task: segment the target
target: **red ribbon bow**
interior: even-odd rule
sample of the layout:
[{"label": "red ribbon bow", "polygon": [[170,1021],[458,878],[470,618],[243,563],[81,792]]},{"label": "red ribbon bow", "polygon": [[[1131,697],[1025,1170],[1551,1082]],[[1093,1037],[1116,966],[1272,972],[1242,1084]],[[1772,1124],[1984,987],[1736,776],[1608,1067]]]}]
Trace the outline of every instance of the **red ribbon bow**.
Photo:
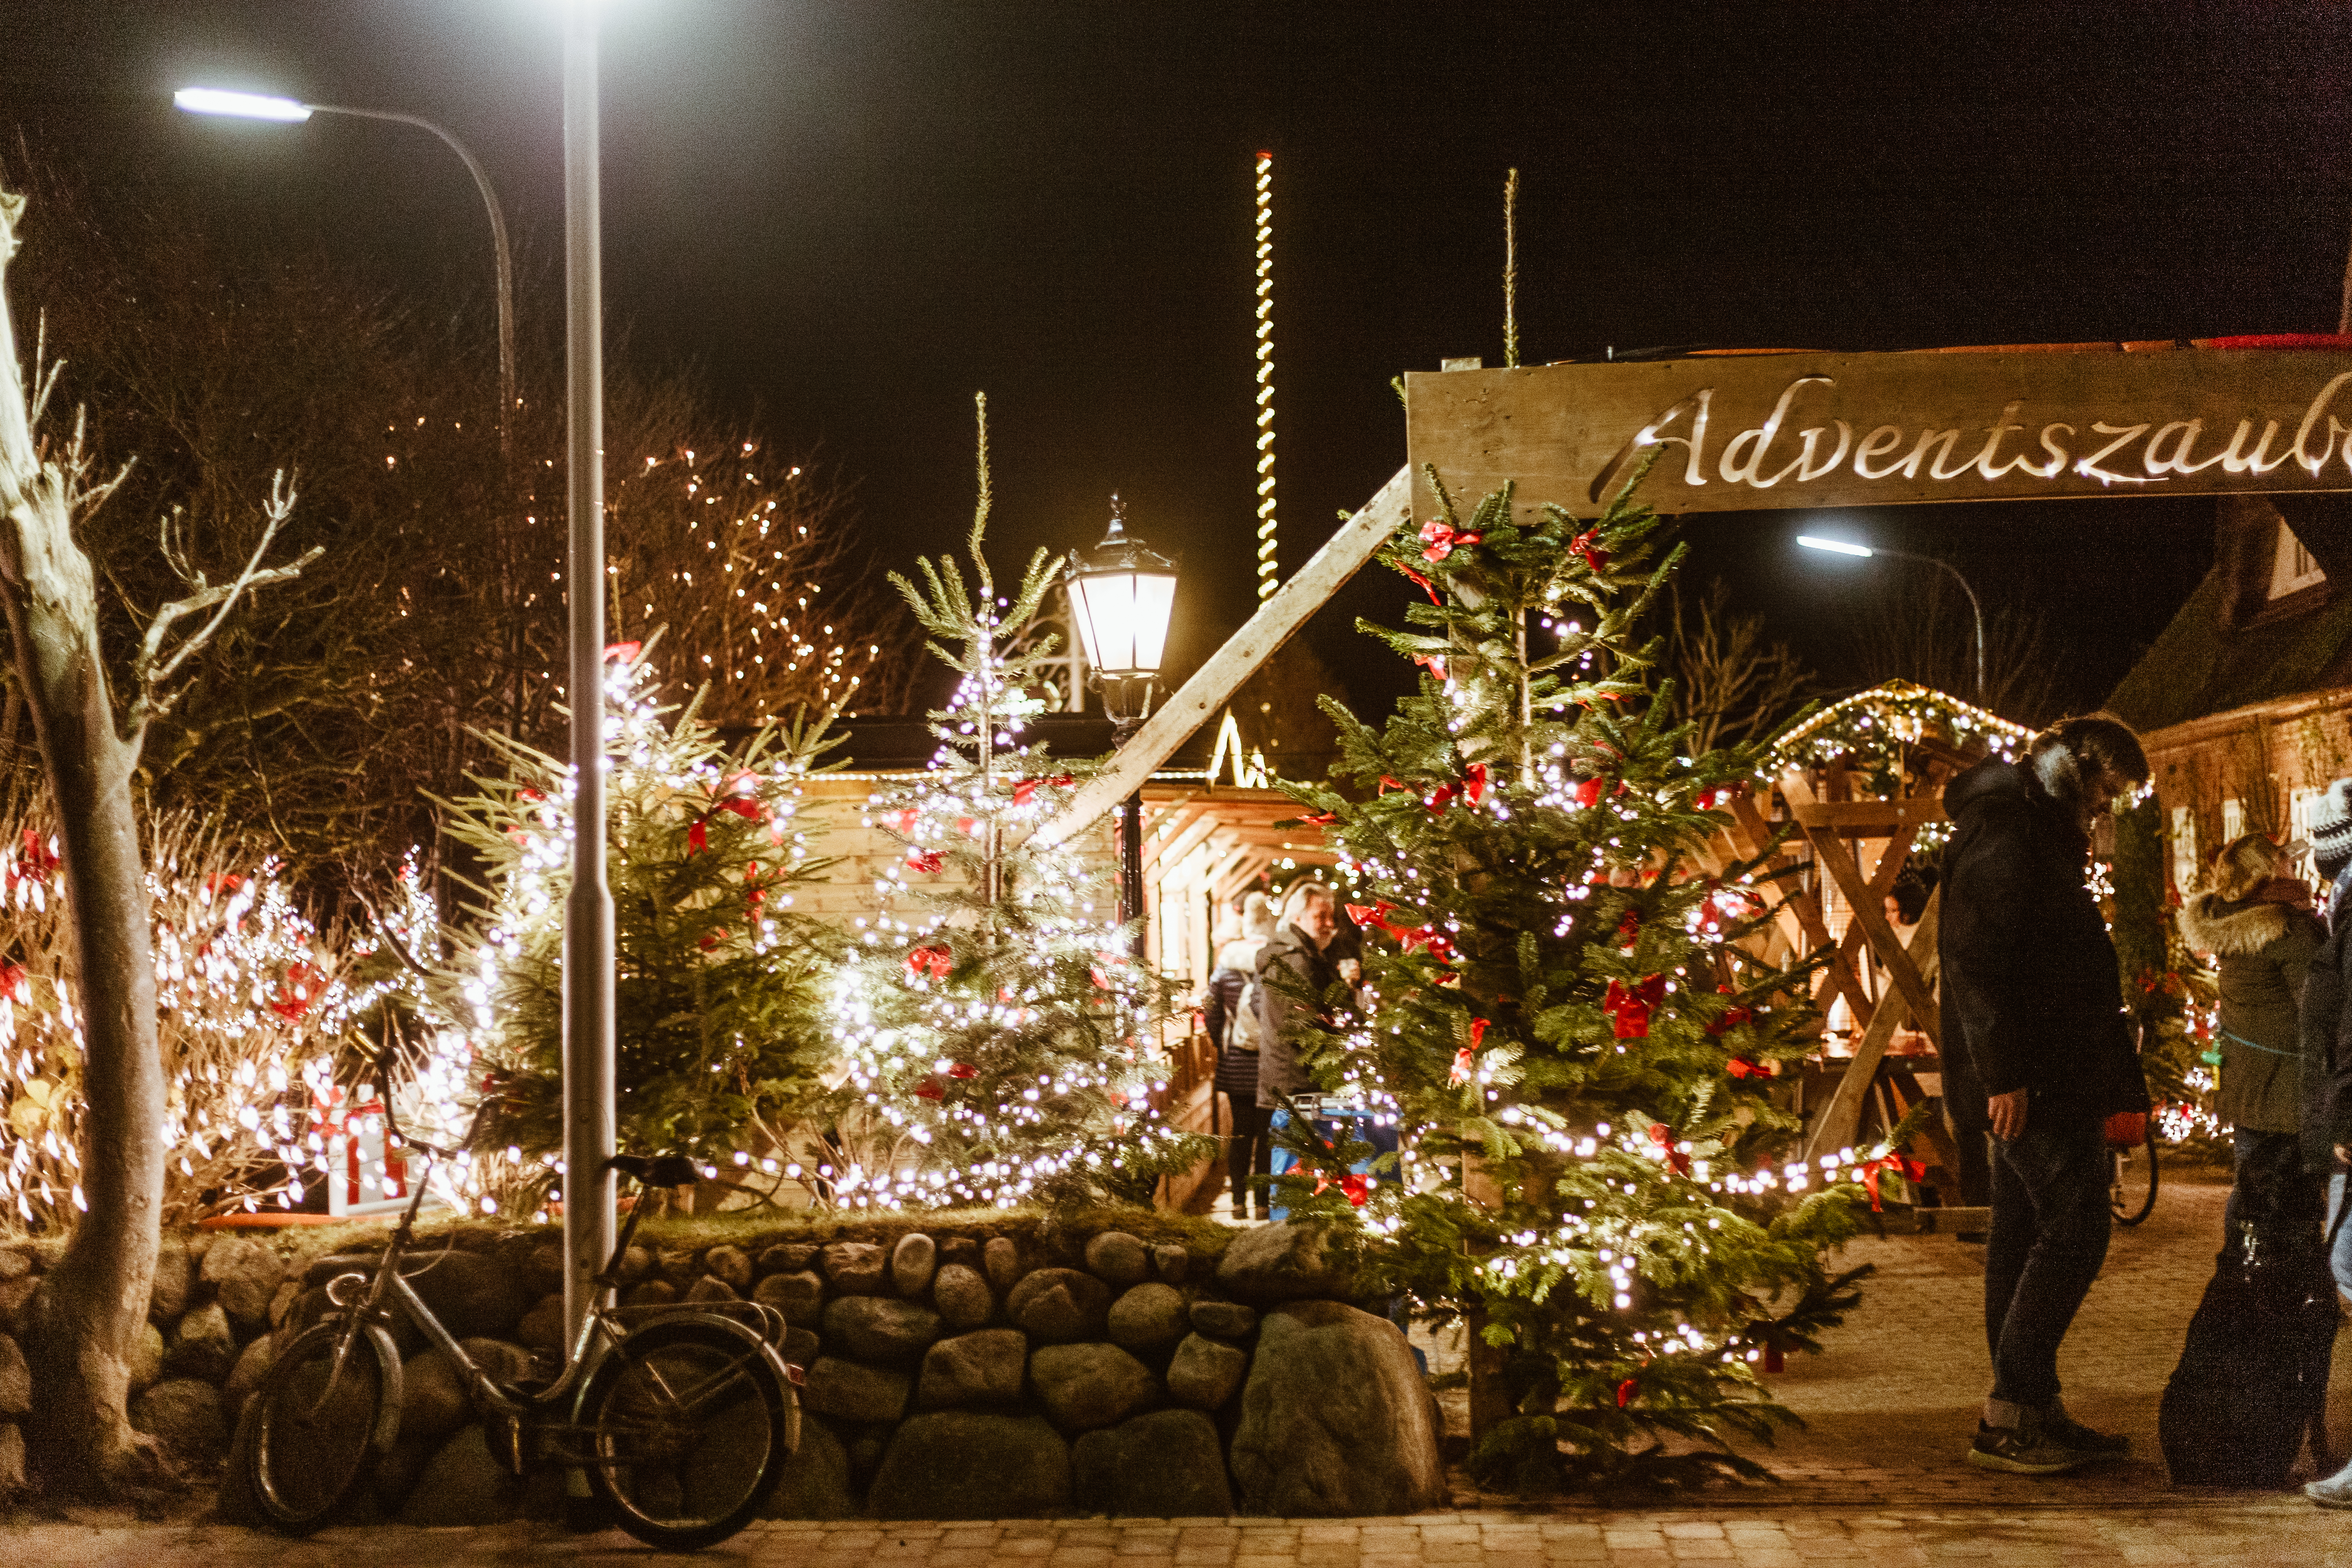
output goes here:
[{"label": "red ribbon bow", "polygon": [[1630,989],[1615,979],[1610,981],[1601,1006],[1612,1016],[1615,1038],[1622,1039],[1647,1037],[1651,1013],[1664,999],[1665,981],[1663,973],[1649,976]]},{"label": "red ribbon bow", "polygon": [[947,1071],[947,1076],[952,1079],[968,1080],[976,1077],[977,1069],[971,1064],[959,1061],[953,1063]]},{"label": "red ribbon bow", "polygon": [[[289,966],[275,994],[268,1004],[271,1011],[287,1019],[299,1021],[313,1004],[326,976],[306,962],[297,961]],[[13,994],[16,986],[13,983],[7,987]],[[19,982],[23,972],[17,971]]]},{"label": "red ribbon bow", "polygon": [[1447,559],[1455,548],[1473,546],[1482,542],[1482,535],[1476,532],[1455,530],[1441,521],[1432,520],[1423,525],[1418,536],[1426,543],[1422,554],[1426,561],[1436,563]]},{"label": "red ribbon bow", "polygon": [[630,641],[608,645],[604,651],[603,658],[605,663],[617,660],[625,664],[635,662],[642,648],[642,642]]},{"label": "red ribbon bow", "polygon": [[1885,1156],[1862,1163],[1860,1168],[1864,1184],[1869,1195],[1874,1212],[1882,1212],[1880,1191],[1881,1172],[1890,1172],[1902,1176],[1907,1181],[1918,1181],[1927,1174],[1927,1167],[1923,1163],[1907,1159],[1898,1151],[1890,1151]]},{"label": "red ribbon bow", "polygon": [[1776,1076],[1770,1065],[1759,1063],[1750,1058],[1735,1057],[1727,1063],[1727,1073],[1734,1079],[1751,1078],[1765,1078]]},{"label": "red ribbon bow", "polygon": [[1617,928],[1617,934],[1621,941],[1623,951],[1632,952],[1636,947],[1642,924],[1642,915],[1638,909],[1627,909]]},{"label": "red ribbon bow", "polygon": [[1328,826],[1336,824],[1340,820],[1337,813],[1320,813],[1304,816],[1299,819],[1302,825]]},{"label": "red ribbon bow", "polygon": [[1470,1025],[1470,1044],[1457,1051],[1449,1078],[1449,1085],[1458,1086],[1467,1081],[1475,1064],[1475,1056],[1489,1021],[1482,1018],[1474,1018]]},{"label": "red ribbon bow", "polygon": [[927,1079],[915,1088],[913,1093],[918,1098],[935,1100],[943,1100],[943,1089],[935,1079]]},{"label": "red ribbon bow", "polygon": [[1580,781],[1575,787],[1575,798],[1580,807],[1590,810],[1598,805],[1601,798],[1605,781],[1599,776]]},{"label": "red ribbon bow", "polygon": [[1074,787],[1076,781],[1073,774],[1066,773],[1048,777],[1024,779],[1015,782],[1013,801],[1016,806],[1028,805],[1038,787],[1067,788]]},{"label": "red ribbon bow", "polygon": [[25,969],[14,963],[0,964],[0,996],[21,1005],[29,1005],[31,998],[28,974]]},{"label": "red ribbon bow", "polygon": [[1671,1129],[1661,1123],[1653,1123],[1646,1129],[1649,1141],[1661,1149],[1664,1161],[1678,1174],[1687,1176],[1691,1172],[1691,1162],[1689,1156],[1675,1147],[1675,1142]]},{"label": "red ribbon bow", "polygon": [[918,977],[927,972],[938,979],[944,979],[949,975],[952,963],[952,951],[944,945],[928,945],[914,949],[906,956],[905,966],[909,979]]},{"label": "red ribbon bow", "polygon": [[[1370,1183],[1369,1176],[1357,1173],[1349,1173],[1342,1175],[1337,1184],[1352,1206],[1362,1207],[1368,1201]],[[1336,1184],[1318,1173],[1316,1193],[1319,1194]]]},{"label": "red ribbon bow", "polygon": [[1709,787],[1700,792],[1695,804],[1700,811],[1711,810],[1719,803],[1730,797],[1733,793],[1733,787],[1729,785],[1719,785]]},{"label": "red ribbon bow", "polygon": [[1429,669],[1433,675],[1442,682],[1449,679],[1445,657],[1439,655],[1414,656],[1413,662]]},{"label": "red ribbon bow", "polygon": [[1638,1377],[1627,1377],[1618,1385],[1615,1394],[1617,1407],[1622,1409],[1626,1407],[1637,1388]]},{"label": "red ribbon bow", "polygon": [[11,881],[20,875],[33,879],[47,880],[61,865],[61,858],[49,851],[37,830],[29,827],[23,830],[18,858],[23,868],[21,873],[11,868]]},{"label": "red ribbon bow", "polygon": [[909,807],[894,814],[887,819],[901,834],[912,833],[920,815],[918,808]]},{"label": "red ribbon bow", "polygon": [[1481,804],[1487,786],[1488,772],[1486,765],[1482,763],[1471,763],[1465,770],[1464,797],[1474,809]]},{"label": "red ribbon bow", "polygon": [[1442,604],[1442,600],[1429,579],[1407,566],[1398,563],[1397,568],[1401,573],[1422,588],[1433,604]]},{"label": "red ribbon bow", "polygon": [[1610,558],[1607,552],[1600,548],[1597,542],[1598,528],[1582,532],[1569,543],[1568,551],[1582,556],[1590,571],[1597,574],[1606,570]]},{"label": "red ribbon bow", "polygon": [[1425,945],[1432,956],[1445,963],[1451,963],[1457,955],[1456,950],[1447,936],[1433,924],[1426,924],[1415,930],[1400,931],[1393,926],[1388,928],[1398,936],[1404,952],[1410,953]]},{"label": "red ribbon bow", "polygon": [[942,869],[944,863],[943,853],[933,851],[925,851],[917,847],[910,847],[906,857],[906,864],[914,870],[928,874],[936,873]]},{"label": "red ribbon bow", "polygon": [[1390,925],[1386,918],[1396,907],[1384,900],[1372,906],[1345,905],[1346,911],[1353,922],[1360,927],[1378,925],[1385,929]]},{"label": "red ribbon bow", "polygon": [[[1719,1037],[1733,1027],[1751,1020],[1755,1016],[1753,1010],[1746,1005],[1735,1005],[1716,1020],[1706,1026],[1706,1032],[1711,1037]],[[1731,988],[1727,985],[1718,985],[1718,994],[1731,994]]]}]

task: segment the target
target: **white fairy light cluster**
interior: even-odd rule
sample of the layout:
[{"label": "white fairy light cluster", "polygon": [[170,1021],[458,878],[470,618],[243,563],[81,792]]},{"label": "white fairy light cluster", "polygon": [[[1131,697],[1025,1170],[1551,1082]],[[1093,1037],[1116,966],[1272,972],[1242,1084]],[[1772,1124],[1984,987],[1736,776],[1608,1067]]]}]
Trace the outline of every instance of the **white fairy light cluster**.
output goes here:
[{"label": "white fairy light cluster", "polygon": [[[331,1125],[336,1046],[381,999],[384,986],[350,977],[373,944],[362,939],[338,952],[299,910],[275,858],[236,871],[235,858],[212,843],[168,830],[159,835],[149,876],[160,1043],[167,1077],[165,1214],[172,1220],[298,1203],[304,1172],[328,1172],[341,1150]],[[85,1110],[79,1086],[86,1030],[62,906],[66,874],[56,838],[25,828],[7,859],[0,912],[6,951],[18,956],[0,970],[0,1203],[18,1221],[40,1229],[67,1225],[87,1206],[79,1175]]]}]

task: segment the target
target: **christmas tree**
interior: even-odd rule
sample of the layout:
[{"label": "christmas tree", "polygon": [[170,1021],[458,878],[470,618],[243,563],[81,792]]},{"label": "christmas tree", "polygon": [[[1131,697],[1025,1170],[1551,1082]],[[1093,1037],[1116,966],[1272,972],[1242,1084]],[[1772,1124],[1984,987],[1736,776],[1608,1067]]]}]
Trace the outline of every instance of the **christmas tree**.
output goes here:
[{"label": "christmas tree", "polygon": [[980,500],[969,542],[971,582],[951,558],[918,563],[922,585],[891,575],[958,683],[945,707],[929,715],[940,745],[919,779],[874,795],[867,816],[905,845],[904,858],[875,884],[882,910],[856,926],[857,958],[838,974],[830,999],[835,1052],[846,1069],[831,1138],[828,1197],[847,1207],[1147,1201],[1158,1177],[1208,1157],[1211,1142],[1171,1129],[1150,1100],[1168,1082],[1160,1026],[1172,1016],[1172,989],[1129,953],[1131,931],[1119,922],[1112,878],[1082,845],[1037,847],[1023,841],[1093,767],[1055,759],[1024,734],[1027,719],[1044,710],[1050,638],[1013,649],[1011,633],[1030,623],[1061,567],[1036,552],[1011,596],[1000,596],[983,549],[990,504],[984,400],[981,401]]},{"label": "christmas tree", "polygon": [[[706,1162],[706,1173],[766,1196],[792,1181],[785,1156],[789,1126],[820,1093],[820,986],[841,948],[836,929],[794,909],[795,889],[822,868],[808,848],[815,826],[803,818],[803,782],[824,747],[822,722],[765,728],[732,750],[695,711],[662,709],[646,685],[643,648],[625,643],[607,651],[608,873],[615,910],[619,1146],[633,1152],[686,1152]],[[435,1085],[497,1073],[508,1099],[489,1143],[509,1146],[507,1163],[477,1155],[468,1185],[523,1213],[552,1191],[561,1142],[562,910],[569,881],[572,788],[569,764],[506,737],[488,736],[509,769],[453,806],[450,831],[487,866],[487,900],[470,925],[444,931],[447,955],[433,965],[423,1099],[442,1100]]]},{"label": "christmas tree", "polygon": [[1796,975],[1764,963],[1741,942],[1769,917],[1772,889],[1750,865],[1696,875],[1690,852],[1727,820],[1718,805],[1755,772],[1756,747],[1684,754],[1688,731],[1644,679],[1660,645],[1634,646],[1631,628],[1680,560],[1679,550],[1654,563],[1656,518],[1623,493],[1589,527],[1552,505],[1528,518],[1497,491],[1464,523],[1432,472],[1439,516],[1391,540],[1382,557],[1427,593],[1402,631],[1365,626],[1428,673],[1378,730],[1331,704],[1357,793],[1288,784],[1341,848],[1371,1002],[1360,1013],[1344,995],[1302,999],[1323,1010],[1301,1050],[1321,1082],[1397,1125],[1402,1152],[1352,1194],[1334,1177],[1370,1148],[1359,1140],[1295,1139],[1306,1164],[1282,1194],[1297,1215],[1357,1228],[1369,1259],[1435,1316],[1469,1321],[1475,1473],[1529,1490],[1633,1479],[1669,1483],[1761,1471],[1729,1447],[1735,1434],[1765,1438],[1786,1414],[1762,1393],[1755,1373],[1836,1321],[1855,1275],[1831,1277],[1822,1254],[1855,1229],[1853,1175],[1889,1168],[1885,1149],[1792,1164],[1796,1120],[1767,1094],[1776,1065],[1817,1049],[1817,1027]]}]

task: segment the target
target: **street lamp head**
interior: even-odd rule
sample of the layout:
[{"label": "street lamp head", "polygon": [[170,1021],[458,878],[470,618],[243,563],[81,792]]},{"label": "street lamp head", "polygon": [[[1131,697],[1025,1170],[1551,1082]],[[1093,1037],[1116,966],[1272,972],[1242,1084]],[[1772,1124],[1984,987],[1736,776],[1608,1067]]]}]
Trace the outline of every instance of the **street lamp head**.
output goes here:
[{"label": "street lamp head", "polygon": [[1174,564],[1125,531],[1122,502],[1112,497],[1113,515],[1104,538],[1094,549],[1074,552],[1065,577],[1072,615],[1094,683],[1106,692],[1106,708],[1116,723],[1138,723],[1149,708],[1150,688],[1162,664],[1177,577]]},{"label": "street lamp head", "polygon": [[1808,535],[1799,535],[1795,540],[1799,545],[1810,549],[1866,559],[1877,553],[1872,547],[1849,542]]},{"label": "street lamp head", "polygon": [[297,123],[307,121],[313,113],[311,107],[291,99],[205,88],[193,88],[177,90],[173,97],[176,108],[194,113]]}]

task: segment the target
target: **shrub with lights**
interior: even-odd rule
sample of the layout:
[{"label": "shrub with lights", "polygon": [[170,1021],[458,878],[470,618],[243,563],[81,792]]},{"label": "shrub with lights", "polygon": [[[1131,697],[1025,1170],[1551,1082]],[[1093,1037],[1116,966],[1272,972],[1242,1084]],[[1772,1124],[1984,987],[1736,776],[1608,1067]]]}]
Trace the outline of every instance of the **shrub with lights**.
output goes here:
[{"label": "shrub with lights", "polygon": [[1693,871],[1686,853],[1724,821],[1715,806],[1755,772],[1755,748],[1680,755],[1685,734],[1644,685],[1657,647],[1633,647],[1631,629],[1681,554],[1652,566],[1657,521],[1628,489],[1588,528],[1555,506],[1517,515],[1508,489],[1487,497],[1465,523],[1439,488],[1439,515],[1392,538],[1382,556],[1427,592],[1402,632],[1366,626],[1429,673],[1381,729],[1329,704],[1362,797],[1287,784],[1342,849],[1350,915],[1366,931],[1367,1010],[1332,995],[1304,1052],[1323,1086],[1396,1122],[1402,1151],[1368,1186],[1337,1179],[1365,1144],[1299,1145],[1307,1163],[1281,1196],[1297,1214],[1357,1228],[1368,1258],[1435,1316],[1469,1321],[1475,1473],[1529,1491],[1631,1479],[1669,1483],[1761,1471],[1729,1446],[1734,1436],[1765,1438],[1785,1416],[1755,1375],[1839,1320],[1860,1270],[1832,1277],[1823,1254],[1855,1231],[1859,1186],[1901,1156],[1844,1150],[1812,1168],[1792,1163],[1797,1124],[1766,1092],[1777,1065],[1816,1049],[1818,1023],[1802,998],[1801,975],[1763,963],[1739,942],[1768,918],[1773,889],[1747,868],[1717,879]]},{"label": "shrub with lights", "polygon": [[845,1069],[835,1121],[813,1173],[824,1197],[845,1206],[1068,1205],[1105,1200],[1147,1201],[1160,1175],[1192,1167],[1214,1152],[1213,1141],[1172,1129],[1151,1102],[1169,1079],[1160,1026],[1173,1013],[1173,989],[1129,953],[1107,859],[1075,843],[1043,848],[1022,841],[1092,769],[1055,759],[1023,736],[1026,719],[1043,710],[1050,640],[1013,650],[1008,630],[1028,625],[1059,569],[1038,552],[1011,598],[999,598],[982,548],[988,505],[983,443],[982,505],[969,542],[974,583],[950,559],[919,562],[922,586],[891,576],[959,681],[947,706],[929,715],[940,744],[923,775],[871,797],[867,816],[904,844],[904,857],[876,882],[882,911],[856,931],[857,957],[835,979],[830,1002],[835,1053]]},{"label": "shrub with lights", "polygon": [[[765,729],[731,751],[689,704],[682,712],[656,702],[639,646],[626,643],[607,651],[608,873],[615,910],[618,1142],[625,1150],[689,1153],[716,1177],[765,1196],[787,1182],[782,1156],[790,1125],[821,1091],[820,985],[841,947],[835,928],[794,908],[795,889],[819,869],[802,816],[804,780],[823,748],[822,724]],[[446,930],[446,955],[430,961],[411,1090],[425,1125],[462,1125],[470,1082],[495,1074],[508,1097],[493,1138],[450,1178],[470,1205],[529,1214],[560,1190],[562,911],[568,889],[572,789],[569,764],[511,740],[491,736],[509,769],[454,806],[450,830],[487,865],[487,899],[467,925]]]}]

